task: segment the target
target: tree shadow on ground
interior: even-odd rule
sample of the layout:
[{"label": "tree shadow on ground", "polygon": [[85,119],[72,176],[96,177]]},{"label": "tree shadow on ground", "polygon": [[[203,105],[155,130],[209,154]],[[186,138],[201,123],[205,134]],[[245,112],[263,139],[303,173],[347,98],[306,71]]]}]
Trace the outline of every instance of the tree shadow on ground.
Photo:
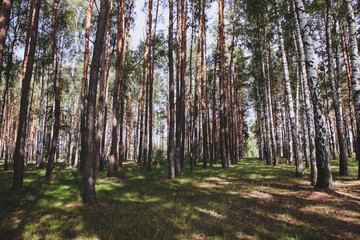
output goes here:
[{"label": "tree shadow on ground", "polygon": [[52,180],[47,182],[40,171],[27,171],[24,189],[19,192],[11,192],[7,185],[11,182],[11,173],[0,173],[0,189],[3,194],[1,199],[0,230],[3,239],[32,239],[36,238],[69,239],[81,238],[114,239],[282,239],[290,238],[303,239],[329,239],[360,238],[359,201],[351,195],[356,191],[356,187],[349,187],[342,189],[351,196],[346,196],[335,190],[323,192],[315,191],[306,180],[293,178],[293,168],[287,166],[269,167],[258,161],[244,161],[235,167],[225,170],[216,167],[212,169],[197,169],[193,175],[184,170],[182,178],[172,181],[165,179],[168,170],[164,167],[155,167],[151,173],[141,170],[134,164],[129,164],[117,173],[117,179],[103,178],[97,182],[97,195],[99,203],[95,205],[82,204],[80,195],[82,186],[81,175],[75,171],[66,170],[56,171]]}]

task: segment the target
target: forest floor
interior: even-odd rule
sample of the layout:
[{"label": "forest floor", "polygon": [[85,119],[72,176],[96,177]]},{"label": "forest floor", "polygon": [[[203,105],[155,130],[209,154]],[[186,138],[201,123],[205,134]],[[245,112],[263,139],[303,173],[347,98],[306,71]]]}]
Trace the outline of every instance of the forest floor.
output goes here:
[{"label": "forest floor", "polygon": [[265,162],[253,159],[246,159],[226,171],[217,166],[207,169],[197,168],[192,175],[186,167],[179,179],[171,181],[167,179],[167,166],[154,166],[152,173],[140,169],[133,163],[127,163],[122,170],[117,172],[117,177],[112,179],[106,178],[105,173],[96,183],[98,204],[89,206],[81,203],[82,178],[78,171],[69,169],[56,169],[51,180],[45,180],[45,170],[37,170],[29,165],[25,173],[24,186],[21,191],[14,192],[10,191],[12,180],[12,171],[3,171],[1,161],[0,178],[0,239],[360,239],[360,181],[355,180],[357,176],[357,163],[352,159],[349,164],[350,177],[338,177],[338,161],[332,161],[334,181],[334,189],[325,191],[315,190],[309,183],[309,168],[303,178],[295,178],[295,167],[282,164],[278,166],[266,166]]}]

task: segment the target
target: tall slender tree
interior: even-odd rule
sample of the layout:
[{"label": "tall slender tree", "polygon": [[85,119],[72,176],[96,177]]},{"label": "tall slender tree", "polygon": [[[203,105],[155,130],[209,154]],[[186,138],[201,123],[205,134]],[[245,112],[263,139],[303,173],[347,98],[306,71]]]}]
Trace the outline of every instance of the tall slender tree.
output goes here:
[{"label": "tall slender tree", "polygon": [[174,143],[174,124],[175,120],[174,119],[175,115],[174,96],[174,74],[173,51],[173,17],[174,19],[173,10],[173,0],[169,0],[169,32],[168,47],[169,69],[169,108],[170,114],[168,142],[168,152],[169,172],[169,176],[170,180],[175,178],[175,174]]},{"label": "tall slender tree", "polygon": [[81,141],[80,164],[80,170],[83,170],[85,161],[85,155],[87,151],[86,146],[86,115],[85,109],[86,107],[86,96],[88,73],[89,51],[90,33],[91,21],[92,11],[94,3],[94,0],[90,0],[86,21],[85,37],[85,41],[84,62],[83,75],[81,87],[80,106],[80,125]]},{"label": "tall slender tree", "polygon": [[12,190],[17,190],[23,187],[23,182],[24,160],[25,136],[27,123],[26,119],[28,109],[29,99],[29,94],[30,86],[33,70],[36,48],[37,36],[40,11],[41,4],[41,0],[35,0],[35,10],[34,19],[31,30],[31,39],[30,46],[27,63],[26,67],[25,76],[22,81],[21,100],[20,107],[19,122],[18,126],[16,144],[14,154],[14,177],[12,186]]},{"label": "tall slender tree", "polygon": [[356,144],[356,157],[359,164],[358,173],[358,179],[360,179],[360,155],[359,151],[360,147],[360,65],[358,45],[357,40],[356,21],[354,11],[352,4],[352,1],[348,0],[343,0],[346,7],[346,14],[348,22],[349,28],[350,51],[351,63],[352,74],[351,76],[352,96],[355,108],[356,122],[357,129],[356,130],[357,135]]},{"label": "tall slender tree", "polygon": [[307,73],[309,86],[311,91],[311,95],[314,111],[315,133],[316,152],[316,156],[318,172],[318,178],[315,187],[320,188],[331,188],[333,187],[331,171],[330,164],[329,153],[327,144],[326,129],[325,121],[323,115],[323,106],[316,68],[315,57],[314,45],[313,40],[310,34],[310,30],[303,2],[302,0],[295,0],[296,11],[301,31],[302,39],[304,44],[307,67]]},{"label": "tall slender tree", "polygon": [[331,8],[332,4],[331,0],[326,0],[327,5],[326,26],[326,45],[328,60],[328,76],[330,83],[333,102],[334,110],[335,111],[336,123],[337,135],[340,153],[340,170],[339,175],[344,176],[348,175],[347,162],[348,162],[347,153],[347,148],[345,136],[344,131],[343,119],[342,114],[341,95],[339,95],[339,90],[335,82],[334,70],[333,59],[333,54],[332,33],[331,35],[333,17],[332,19]]},{"label": "tall slender tree", "polygon": [[60,0],[54,0],[51,19],[51,41],[53,68],[53,73],[52,77],[54,82],[55,109],[55,113],[54,118],[55,118],[53,128],[53,138],[51,143],[51,147],[47,166],[46,177],[50,177],[52,173],[54,166],[56,152],[57,148],[59,132],[60,124],[60,87],[58,73],[58,59],[57,54],[56,31],[56,18],[58,7]]},{"label": "tall slender tree", "polygon": [[[295,116],[294,104],[293,99],[291,88],[290,77],[288,68],[288,64],[285,50],[285,46],[283,34],[282,22],[280,17],[278,17],[277,22],[278,31],[281,54],[281,59],[283,67],[285,86],[285,90],[287,103],[289,111],[290,122],[291,126],[291,132],[293,144],[293,148],[295,156],[296,172],[296,176],[302,176],[304,173],[302,157],[301,153],[300,148],[297,126]],[[275,3],[276,12],[279,14],[278,0]]]},{"label": "tall slender tree", "polygon": [[119,103],[121,87],[122,79],[123,49],[124,51],[124,27],[125,5],[125,0],[119,0],[118,3],[117,28],[118,33],[117,36],[116,64],[116,74],[114,87],[113,94],[113,111],[111,123],[112,123],[112,139],[110,156],[109,169],[108,175],[113,178],[114,172],[116,168],[118,159],[118,132],[119,126],[118,122],[119,112]]},{"label": "tall slender tree", "polygon": [[92,63],[90,73],[90,77],[88,95],[87,100],[86,123],[86,139],[87,151],[85,161],[83,174],[84,182],[84,188],[83,201],[86,203],[95,203],[96,201],[95,182],[96,178],[95,173],[95,129],[96,103],[97,87],[99,71],[101,59],[101,55],[106,53],[102,52],[103,48],[106,22],[109,10],[109,4],[108,0],[101,0],[100,4],[101,4],[98,21],[97,28],[96,37],[94,45],[94,50],[92,59]]},{"label": "tall slender tree", "polygon": [[226,63],[225,54],[225,40],[224,7],[224,0],[219,0],[219,67],[220,99],[220,128],[221,144],[222,164],[223,168],[229,168],[229,161],[230,163],[228,152],[228,140],[226,134],[227,123],[226,118],[227,114],[226,109],[226,74],[225,67]]}]

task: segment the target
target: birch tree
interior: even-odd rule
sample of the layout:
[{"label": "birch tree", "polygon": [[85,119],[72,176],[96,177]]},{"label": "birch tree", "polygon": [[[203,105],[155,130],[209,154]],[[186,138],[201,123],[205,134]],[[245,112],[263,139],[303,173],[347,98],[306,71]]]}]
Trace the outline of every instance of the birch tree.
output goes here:
[{"label": "birch tree", "polygon": [[[287,103],[289,109],[289,113],[291,128],[291,132],[293,144],[293,148],[295,157],[296,171],[296,176],[301,177],[304,173],[302,155],[300,150],[300,146],[296,121],[295,116],[293,97],[291,91],[290,74],[289,76],[288,64],[285,50],[285,46],[281,18],[277,17],[277,22],[279,41],[280,48],[281,54],[281,58],[283,69],[285,85],[285,91]],[[275,7],[275,11],[279,14],[278,2],[276,0]]]},{"label": "birch tree", "polygon": [[317,182],[315,186],[317,188],[331,188],[333,187],[331,170],[330,165],[329,152],[327,144],[326,127],[325,120],[323,114],[323,104],[319,84],[317,73],[316,60],[313,40],[310,34],[310,29],[304,5],[302,0],[295,0],[295,5],[300,27],[301,31],[302,38],[304,45],[306,60],[308,82],[311,92],[311,96],[313,105],[315,128],[316,157],[318,171],[318,177]]},{"label": "birch tree", "polygon": [[353,101],[355,108],[356,124],[357,128],[356,132],[357,134],[356,145],[358,150],[356,153],[356,158],[359,163],[358,174],[358,179],[360,179],[360,155],[359,151],[360,145],[360,91],[360,66],[359,53],[357,41],[357,31],[356,26],[357,26],[355,18],[354,10],[352,4],[350,0],[343,0],[346,7],[346,14],[348,22],[349,28],[350,51],[351,65],[352,73],[351,78],[352,94]]}]

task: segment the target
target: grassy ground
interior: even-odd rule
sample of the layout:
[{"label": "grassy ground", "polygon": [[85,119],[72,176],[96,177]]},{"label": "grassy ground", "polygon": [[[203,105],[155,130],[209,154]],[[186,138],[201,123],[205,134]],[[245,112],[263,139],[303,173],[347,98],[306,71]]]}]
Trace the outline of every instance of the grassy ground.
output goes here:
[{"label": "grassy ground", "polygon": [[337,162],[333,161],[333,170],[335,189],[328,191],[316,191],[309,184],[309,174],[300,179],[294,177],[294,166],[280,165],[276,167],[266,166],[263,162],[252,159],[246,159],[236,166],[224,171],[219,166],[204,170],[198,167],[193,175],[186,168],[181,178],[174,181],[167,180],[167,167],[155,167],[151,174],[130,163],[126,164],[123,170],[117,173],[117,178],[109,179],[104,176],[98,181],[96,187],[99,204],[91,206],[82,204],[80,195],[82,184],[81,177],[76,170],[56,170],[52,179],[48,181],[44,178],[45,172],[30,168],[25,172],[24,187],[20,192],[11,192],[12,172],[0,171],[0,239],[360,239],[360,182],[355,180],[357,170],[355,160],[350,161],[350,177],[336,177],[338,170]]}]

